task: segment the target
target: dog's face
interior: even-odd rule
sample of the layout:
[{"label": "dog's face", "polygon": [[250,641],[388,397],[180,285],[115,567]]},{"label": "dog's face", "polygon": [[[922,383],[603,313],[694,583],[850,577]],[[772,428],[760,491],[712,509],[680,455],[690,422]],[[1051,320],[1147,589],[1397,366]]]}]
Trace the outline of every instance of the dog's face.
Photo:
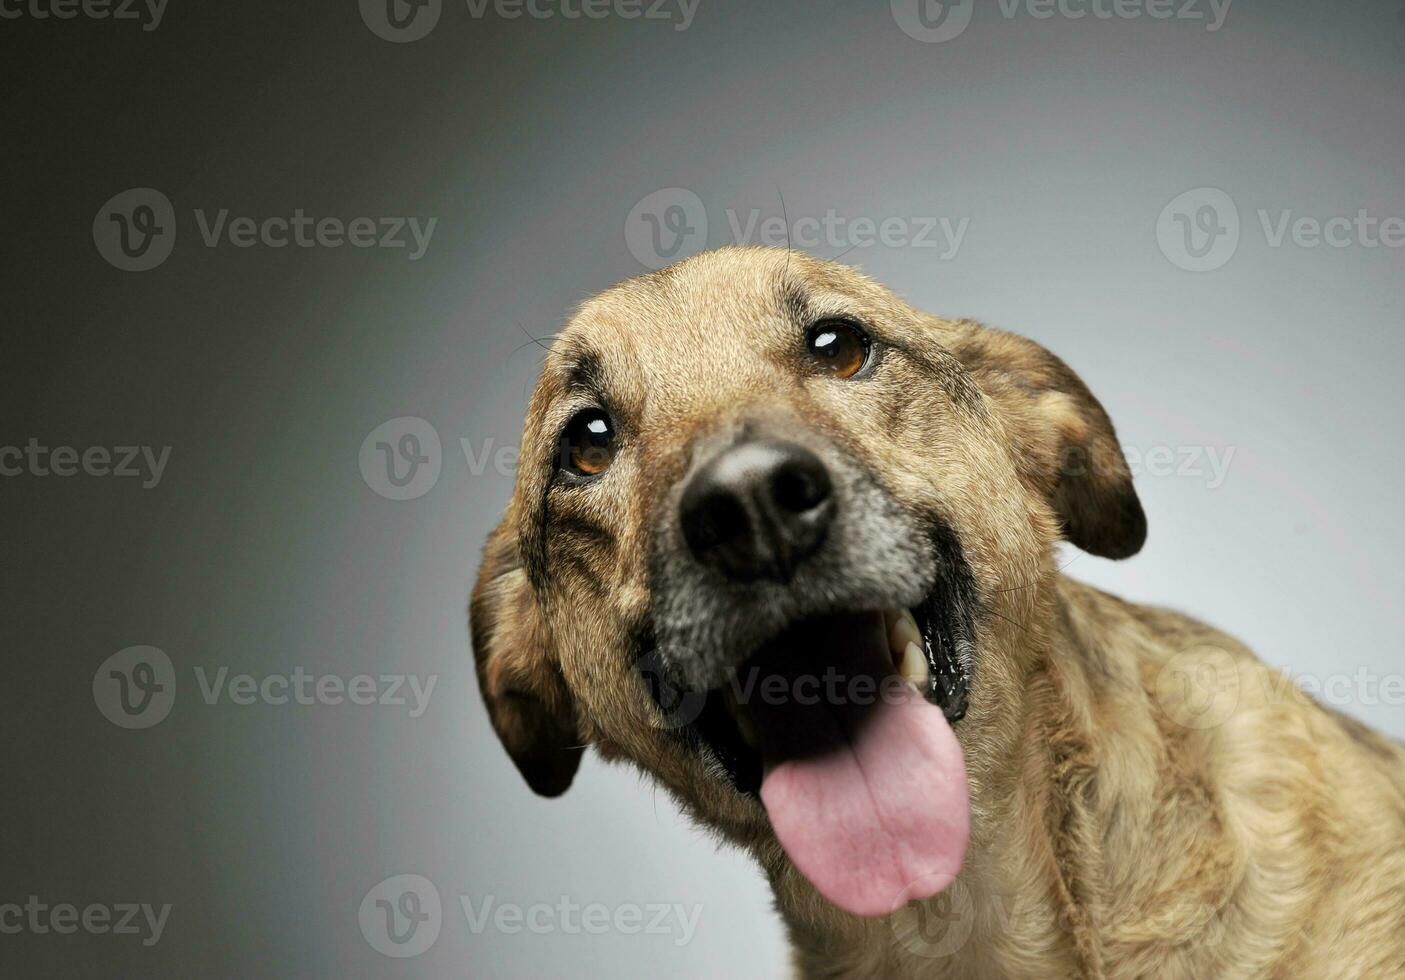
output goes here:
[{"label": "dog's face", "polygon": [[701,818],[753,847],[777,840],[798,869],[835,905],[858,914],[878,914],[943,887],[960,868],[974,800],[1010,741],[1040,588],[1060,536],[1096,554],[1122,558],[1141,547],[1146,524],[1109,419],[1078,378],[1049,352],[1014,335],[926,316],[852,269],[783,250],[727,248],[621,284],[586,302],[552,346],[526,420],[517,485],[506,518],[489,542],[470,611],[480,684],[498,735],[533,789],[550,796],[567,789],[585,745],[634,762],[666,784]]}]

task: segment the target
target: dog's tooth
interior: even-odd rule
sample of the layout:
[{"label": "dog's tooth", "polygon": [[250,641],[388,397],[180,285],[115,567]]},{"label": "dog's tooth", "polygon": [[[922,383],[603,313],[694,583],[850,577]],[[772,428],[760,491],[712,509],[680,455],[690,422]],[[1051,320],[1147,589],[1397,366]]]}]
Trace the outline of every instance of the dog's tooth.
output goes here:
[{"label": "dog's tooth", "polygon": [[925,655],[919,645],[914,642],[909,642],[904,649],[899,666],[899,673],[912,687],[920,693],[925,694],[929,685],[929,671]]},{"label": "dog's tooth", "polygon": [[889,634],[890,649],[896,653],[900,651],[905,651],[909,644],[917,644],[920,648],[922,644],[921,634],[911,613],[907,610],[903,610],[891,628]]}]

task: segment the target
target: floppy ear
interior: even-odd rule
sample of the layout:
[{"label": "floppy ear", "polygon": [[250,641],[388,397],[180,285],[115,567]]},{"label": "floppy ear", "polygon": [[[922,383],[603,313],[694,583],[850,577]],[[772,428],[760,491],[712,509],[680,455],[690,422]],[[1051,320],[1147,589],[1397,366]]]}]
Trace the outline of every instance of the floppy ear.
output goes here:
[{"label": "floppy ear", "polygon": [[515,535],[506,521],[491,534],[470,603],[470,626],[479,684],[492,724],[507,752],[532,789],[542,796],[553,797],[563,793],[571,783],[583,754],[572,698],[549,651],[545,626],[536,597],[520,561]]},{"label": "floppy ear", "polygon": [[1062,523],[1066,539],[1091,554],[1117,559],[1129,557],[1141,549],[1148,527],[1127,463],[1108,415],[1080,378],[1060,359],[1037,344],[1020,336],[963,322],[951,350],[1001,413],[1015,444],[1013,450],[1022,478],[1048,498]]}]

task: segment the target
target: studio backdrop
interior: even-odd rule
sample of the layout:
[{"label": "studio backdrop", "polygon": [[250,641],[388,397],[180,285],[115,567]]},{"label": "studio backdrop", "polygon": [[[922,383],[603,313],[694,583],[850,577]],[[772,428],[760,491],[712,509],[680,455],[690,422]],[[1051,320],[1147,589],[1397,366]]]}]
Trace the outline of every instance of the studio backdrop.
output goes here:
[{"label": "studio backdrop", "polygon": [[527,399],[551,337],[579,301],[619,280],[729,242],[785,246],[861,268],[922,309],[1019,331],[1058,353],[1088,382],[1115,421],[1150,522],[1145,552],[1123,564],[1066,551],[1065,573],[1132,599],[1177,607],[1234,633],[1327,704],[1405,737],[1399,439],[1405,357],[1405,10],[1397,0],[1328,4],[1293,0],[834,2],[715,0],[339,0],[332,4],[0,1],[4,45],[0,506],[4,513],[5,827],[0,852],[0,971],[8,976],[529,977],[782,976],[787,968],[783,931],[756,866],[689,825],[668,795],[631,770],[588,759],[560,800],[534,797],[496,741],[476,687],[465,609],[483,542],[509,500]]}]

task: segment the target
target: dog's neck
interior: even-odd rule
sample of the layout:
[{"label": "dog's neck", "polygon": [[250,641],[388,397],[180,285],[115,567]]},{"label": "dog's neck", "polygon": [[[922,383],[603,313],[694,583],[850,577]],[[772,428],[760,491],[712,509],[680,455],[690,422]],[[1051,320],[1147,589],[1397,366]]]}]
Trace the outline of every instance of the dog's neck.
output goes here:
[{"label": "dog's neck", "polygon": [[1103,648],[1092,638],[1089,598],[1098,593],[1056,575],[1037,597],[1026,597],[1037,618],[1008,622],[995,641],[1017,644],[1024,675],[988,679],[983,712],[975,707],[963,730],[981,734],[980,744],[966,744],[972,797],[972,836],[963,873],[949,891],[918,908],[910,907],[884,919],[863,920],[842,914],[823,901],[776,849],[759,854],[790,932],[802,976],[983,976],[1097,977],[1103,972],[1099,922],[1112,883],[1106,871],[1117,862],[1145,860],[1146,829],[1137,823],[1157,794],[1157,767],[1150,765],[1109,773],[1099,762],[1126,740],[1139,744],[1158,728],[1146,702],[1137,657]]}]

